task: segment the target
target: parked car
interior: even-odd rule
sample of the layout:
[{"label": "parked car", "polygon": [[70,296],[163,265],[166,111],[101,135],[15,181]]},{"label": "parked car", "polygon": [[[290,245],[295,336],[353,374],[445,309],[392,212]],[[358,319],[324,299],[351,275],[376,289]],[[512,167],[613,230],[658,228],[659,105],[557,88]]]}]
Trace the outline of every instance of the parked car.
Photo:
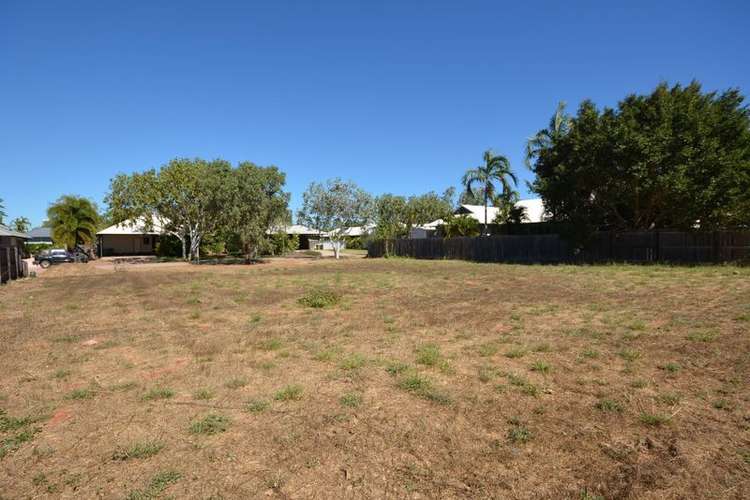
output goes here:
[{"label": "parked car", "polygon": [[89,257],[86,253],[79,249],[70,252],[64,249],[50,249],[39,252],[34,258],[34,263],[45,269],[54,264],[78,262],[83,263],[88,263]]}]

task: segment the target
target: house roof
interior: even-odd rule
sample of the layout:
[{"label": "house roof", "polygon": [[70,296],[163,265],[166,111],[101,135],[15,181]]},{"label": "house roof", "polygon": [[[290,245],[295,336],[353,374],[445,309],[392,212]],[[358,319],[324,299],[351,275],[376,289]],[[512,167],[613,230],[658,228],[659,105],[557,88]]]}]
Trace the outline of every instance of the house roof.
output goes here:
[{"label": "house roof", "polygon": [[437,219],[437,220],[418,226],[419,228],[429,230],[433,230],[440,226],[444,224],[446,222],[442,219]]},{"label": "house roof", "polygon": [[362,236],[363,234],[367,234],[371,232],[377,226],[374,224],[370,224],[363,226],[354,226],[345,228],[342,233],[344,236],[355,237]]},{"label": "house roof", "polygon": [[98,232],[97,235],[158,235],[163,233],[163,226],[161,221],[155,216],[153,216],[151,228],[147,230],[146,225],[146,220],[143,216],[135,219],[130,219],[108,227]]},{"label": "house roof", "polygon": [[[528,199],[520,200],[514,205],[517,207],[524,207],[526,210],[526,218],[523,222],[534,223],[543,222],[545,210],[543,202],[539,197],[534,199]],[[476,220],[480,223],[484,223],[484,205],[473,205],[463,204],[453,213],[457,215],[466,215]],[[496,207],[487,207],[487,219],[488,223],[492,223],[500,210]],[[423,229],[435,229],[444,223],[443,219],[438,219],[429,223],[418,226]]]},{"label": "house roof", "polygon": [[292,224],[294,225],[281,226],[272,228],[267,231],[268,234],[283,232],[287,234],[308,235],[320,235],[321,231],[298,224]]},{"label": "house roof", "polygon": [[42,226],[31,229],[27,235],[31,238],[39,238],[50,239],[52,238],[51,229],[52,228]]},{"label": "house roof", "polygon": [[[459,215],[466,215],[476,220],[481,223],[485,223],[485,207],[482,205],[477,205],[461,204],[454,214]],[[498,213],[499,209],[496,207],[487,206],[487,222],[490,223],[494,220]]]},{"label": "house roof", "polygon": [[516,203],[516,207],[523,206],[526,210],[526,216],[527,220],[524,222],[536,223],[543,222],[545,209],[543,202],[541,198],[536,198],[534,199],[528,199],[520,200]]},{"label": "house roof", "polygon": [[15,231],[12,230],[6,226],[0,224],[0,236],[7,237],[14,237],[24,239],[30,239],[28,234]]}]

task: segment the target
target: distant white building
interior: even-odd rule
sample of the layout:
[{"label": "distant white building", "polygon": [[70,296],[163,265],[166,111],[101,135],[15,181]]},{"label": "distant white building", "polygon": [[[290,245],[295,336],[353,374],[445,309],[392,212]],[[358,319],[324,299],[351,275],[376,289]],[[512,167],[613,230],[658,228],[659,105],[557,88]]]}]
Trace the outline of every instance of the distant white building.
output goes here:
[{"label": "distant white building", "polygon": [[269,234],[274,234],[282,232],[289,236],[296,235],[299,240],[299,244],[298,249],[311,249],[311,241],[316,241],[320,239],[322,234],[320,230],[297,224],[291,224],[293,225],[288,225],[270,228],[267,232]]},{"label": "distant white building", "polygon": [[541,198],[536,198],[532,199],[519,200],[515,205],[517,207],[521,207],[525,208],[526,219],[522,222],[527,223],[537,223],[544,222],[545,207]]},{"label": "distant white building", "polygon": [[[543,222],[545,209],[544,208],[543,202],[540,198],[519,200],[515,205],[517,207],[524,207],[526,216],[522,223],[536,223]],[[434,221],[412,228],[409,233],[409,238],[416,239],[428,238],[434,236],[439,226],[445,224],[441,218]],[[462,215],[470,217],[476,220],[479,224],[484,224],[485,220],[485,207],[481,205],[462,204],[454,211],[454,215]],[[487,222],[492,224],[499,212],[499,208],[487,206]]]}]

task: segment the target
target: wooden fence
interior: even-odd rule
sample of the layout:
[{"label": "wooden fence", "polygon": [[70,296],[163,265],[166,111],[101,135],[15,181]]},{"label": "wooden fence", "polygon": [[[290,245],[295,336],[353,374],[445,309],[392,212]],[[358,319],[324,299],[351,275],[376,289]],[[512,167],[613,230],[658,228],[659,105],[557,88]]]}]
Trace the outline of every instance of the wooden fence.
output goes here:
[{"label": "wooden fence", "polygon": [[[387,242],[390,255],[427,259],[455,259],[485,262],[550,263],[579,262],[632,262],[637,263],[660,262],[691,263],[718,262],[750,262],[750,232],[730,231],[696,232],[662,231],[646,232],[597,232],[583,249],[576,249],[558,234],[518,235],[501,235],[471,238],[466,237],[452,238],[399,239]],[[368,245],[368,257],[380,257],[384,255],[386,242],[377,239]]]},{"label": "wooden fence", "polygon": [[0,283],[5,283],[25,276],[27,271],[23,259],[23,240],[12,237],[0,236]]}]

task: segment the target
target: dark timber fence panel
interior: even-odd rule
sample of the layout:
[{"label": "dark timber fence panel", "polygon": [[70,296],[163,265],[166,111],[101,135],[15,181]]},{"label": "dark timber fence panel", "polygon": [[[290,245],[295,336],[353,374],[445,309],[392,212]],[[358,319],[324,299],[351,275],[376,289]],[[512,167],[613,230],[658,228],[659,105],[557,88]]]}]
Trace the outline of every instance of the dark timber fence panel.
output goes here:
[{"label": "dark timber fence panel", "polygon": [[[502,235],[472,238],[465,237],[453,238],[399,239],[388,243],[392,255],[426,259],[454,259],[484,262],[548,263],[563,262],[605,262],[609,261],[638,263],[659,262],[703,263],[709,262],[750,261],[750,232],[726,231],[701,232],[657,231],[644,232],[597,232],[582,251],[576,251],[564,238],[556,234],[520,235]],[[369,257],[382,257],[385,253],[385,243],[381,240],[369,243],[368,252]]]}]

